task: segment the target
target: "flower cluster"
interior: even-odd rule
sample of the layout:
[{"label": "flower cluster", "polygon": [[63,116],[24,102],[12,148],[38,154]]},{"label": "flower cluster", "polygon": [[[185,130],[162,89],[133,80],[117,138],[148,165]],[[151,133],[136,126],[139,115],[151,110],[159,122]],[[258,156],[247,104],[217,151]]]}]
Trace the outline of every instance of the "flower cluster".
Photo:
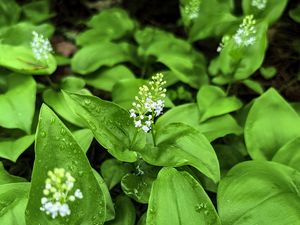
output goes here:
[{"label": "flower cluster", "polygon": [[227,35],[223,37],[222,40],[217,49],[217,52],[221,52],[222,50],[229,41],[230,40],[230,36]]},{"label": "flower cluster", "polygon": [[190,19],[194,19],[198,17],[199,16],[200,6],[201,0],[190,0],[186,6],[185,6],[184,10],[185,14],[189,16]]},{"label": "flower cluster", "polygon": [[257,8],[257,9],[261,10],[265,9],[265,8],[267,4],[267,0],[252,0],[251,3],[252,6]]},{"label": "flower cluster", "polygon": [[51,216],[53,219],[59,216],[64,217],[70,215],[71,211],[69,207],[68,202],[72,202],[78,199],[82,199],[83,195],[80,189],[76,189],[72,195],[71,193],[74,186],[76,180],[70,173],[65,171],[65,169],[61,168],[56,168],[52,171],[48,171],[48,177],[45,182],[45,186],[43,192],[44,195],[41,200],[41,205],[40,210]]},{"label": "flower cluster", "polygon": [[33,39],[31,43],[32,53],[33,51],[34,56],[38,62],[39,61],[48,60],[49,56],[49,55],[53,50],[51,45],[48,39],[43,36],[44,35],[40,35],[36,32],[34,31],[32,32],[33,36]]},{"label": "flower cluster", "polygon": [[133,102],[133,108],[129,111],[131,116],[134,120],[135,127],[139,128],[146,132],[150,131],[155,117],[159,116],[162,113],[164,105],[164,99],[166,95],[166,89],[162,87],[167,83],[163,79],[163,74],[159,73],[154,76],[152,76],[152,80],[147,84],[149,85],[144,85],[139,88],[139,96],[135,96],[135,102]]},{"label": "flower cluster", "polygon": [[240,47],[246,47],[254,44],[256,40],[256,35],[255,37],[256,32],[256,28],[255,26],[256,22],[253,18],[253,15],[247,15],[243,20],[242,24],[240,24],[239,28],[234,35],[233,38],[236,44]]}]

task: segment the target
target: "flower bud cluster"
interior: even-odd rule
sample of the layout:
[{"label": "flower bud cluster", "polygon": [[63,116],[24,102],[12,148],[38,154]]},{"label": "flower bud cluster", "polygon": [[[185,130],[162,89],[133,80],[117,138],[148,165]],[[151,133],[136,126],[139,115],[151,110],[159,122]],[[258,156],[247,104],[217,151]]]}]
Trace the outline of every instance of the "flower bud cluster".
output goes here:
[{"label": "flower bud cluster", "polygon": [[154,118],[162,114],[163,109],[164,105],[164,99],[166,96],[166,89],[162,87],[167,83],[163,79],[163,74],[159,73],[153,76],[152,75],[152,80],[148,82],[148,85],[144,85],[139,88],[139,95],[135,97],[135,101],[132,105],[133,107],[130,111],[130,117],[134,119],[134,123],[137,128],[141,129],[146,133],[151,130],[151,127],[154,121]]},{"label": "flower bud cluster", "polygon": [[184,9],[185,14],[189,16],[188,17],[191,19],[194,19],[198,17],[199,16],[200,6],[201,0],[190,0],[186,5]]},{"label": "flower bud cluster", "polygon": [[260,10],[266,9],[265,8],[267,4],[267,0],[252,0],[251,2],[251,6],[255,7]]},{"label": "flower bud cluster", "polygon": [[256,22],[253,18],[253,15],[247,15],[243,20],[242,25],[241,23],[233,38],[236,44],[240,47],[246,47],[254,44],[256,40],[256,35],[255,37],[256,32],[256,28],[255,26]]},{"label": "flower bud cluster", "polygon": [[77,199],[82,199],[83,195],[79,188],[77,189],[71,194],[76,180],[70,173],[65,171],[65,169],[61,168],[56,168],[52,171],[48,171],[48,177],[45,182],[45,186],[43,191],[43,195],[44,195],[41,199],[41,205],[40,210],[51,216],[53,219],[59,216],[63,217],[67,216],[71,214],[70,208],[68,204],[69,202],[73,202]]},{"label": "flower bud cluster", "polygon": [[32,33],[33,35],[33,39],[31,43],[31,46],[33,54],[36,60],[39,61],[48,60],[49,56],[49,55],[53,50],[51,45],[48,39],[34,31]]}]

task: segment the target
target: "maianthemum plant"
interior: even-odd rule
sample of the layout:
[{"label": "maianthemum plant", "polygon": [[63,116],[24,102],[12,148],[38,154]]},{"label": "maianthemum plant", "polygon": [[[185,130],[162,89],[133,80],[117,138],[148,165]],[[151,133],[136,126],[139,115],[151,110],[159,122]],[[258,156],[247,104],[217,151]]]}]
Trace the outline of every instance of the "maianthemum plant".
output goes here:
[{"label": "maianthemum plant", "polygon": [[[109,8],[93,14],[91,18],[84,22],[85,28],[73,36],[71,30],[65,32],[49,22],[56,15],[49,0],[18,2],[12,0],[0,2],[0,225],[203,225],[270,225],[300,225],[300,130],[299,103],[292,103],[283,97],[279,89],[262,85],[264,81],[278,75],[276,68],[271,65],[265,66],[270,31],[284,13],[289,15],[296,25],[299,20],[299,5],[294,8],[288,7],[288,1],[260,0],[227,1],[211,0],[182,0],[178,2],[180,17],[177,27],[181,27],[185,34],[181,37],[157,27],[143,25],[122,8]],[[60,55],[52,38],[54,32],[61,33],[77,46],[77,51],[70,57]],[[245,85],[252,94],[248,99],[233,90],[235,85]],[[201,50],[201,44],[210,41],[213,55]],[[67,74],[61,75],[61,68],[67,68]],[[15,168],[29,174],[17,173]]]}]

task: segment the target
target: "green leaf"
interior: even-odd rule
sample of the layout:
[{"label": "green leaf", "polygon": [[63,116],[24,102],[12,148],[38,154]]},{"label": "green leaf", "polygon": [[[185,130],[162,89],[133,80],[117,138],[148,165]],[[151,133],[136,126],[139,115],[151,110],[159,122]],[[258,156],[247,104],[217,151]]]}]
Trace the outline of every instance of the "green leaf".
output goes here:
[{"label": "green leaf", "polygon": [[132,21],[125,10],[118,8],[113,8],[111,9],[107,9],[100,12],[100,13],[93,16],[90,21],[87,22],[87,25],[92,28],[84,32],[80,33],[76,40],[76,45],[87,45],[96,43],[100,41],[107,40],[116,40],[128,34],[132,33],[135,26],[134,22]]},{"label": "green leaf", "polygon": [[299,23],[300,23],[300,4],[298,4],[295,8],[289,11],[289,16],[295,21]]},{"label": "green leaf", "polygon": [[149,198],[153,181],[155,180],[159,169],[158,167],[154,167],[146,164],[145,162],[141,161],[142,162],[137,162],[137,168],[135,173],[129,173],[124,176],[123,177],[121,181],[121,186],[124,193],[128,196],[132,198],[136,201],[142,203],[148,203]]},{"label": "green leaf", "polygon": [[86,46],[76,52],[74,56],[71,61],[71,66],[73,71],[83,75],[93,72],[103,66],[112,66],[119,63],[124,62],[133,61],[132,56],[135,50],[133,46],[127,43],[120,43],[116,44],[111,42],[101,42],[95,44]]},{"label": "green leaf", "polygon": [[30,183],[24,182],[20,182],[18,183],[14,183],[4,184],[0,185],[0,224],[7,225],[25,225],[25,210],[28,199],[28,194],[30,186]]},{"label": "green leaf", "polygon": [[274,77],[276,75],[277,71],[278,70],[274,67],[261,67],[260,70],[261,75],[266,79],[270,79]]},{"label": "green leaf", "polygon": [[74,137],[82,149],[85,153],[87,152],[92,142],[94,136],[93,135],[92,131],[88,129],[81,129],[73,132],[72,133]]},{"label": "green leaf", "polygon": [[193,22],[191,27],[189,31],[189,40],[193,42],[211,37],[221,36],[233,27],[232,25],[237,22],[237,18],[232,14],[233,8],[233,1],[229,0],[222,1],[216,0],[211,0],[209,1],[201,1],[200,12],[197,18]]},{"label": "green leaf", "polygon": [[70,76],[63,78],[61,81],[60,87],[65,90],[70,91],[78,91],[84,88],[85,84],[85,82],[82,78],[71,76]]},{"label": "green leaf", "polygon": [[300,120],[298,115],[293,109],[276,91],[277,90],[271,88],[266,92],[254,101],[254,103],[251,108],[248,115],[245,126],[245,140],[248,152],[253,159],[271,160],[274,155],[278,150],[280,148],[289,141],[299,136],[300,136]]},{"label": "green leaf", "polygon": [[111,189],[117,184],[121,181],[122,177],[128,173],[129,173],[134,169],[132,165],[128,163],[124,163],[118,160],[114,159],[106,159],[101,165],[101,173],[105,182],[107,185],[109,189]]},{"label": "green leaf", "polygon": [[187,165],[190,165],[197,169],[215,182],[218,182],[220,178],[220,172],[218,160],[213,148],[210,144],[206,137],[197,130],[183,123],[171,123],[156,132],[155,136],[156,146],[147,145],[140,153],[143,159],[149,164],[159,166],[170,166],[175,167]]},{"label": "green leaf", "polygon": [[136,216],[135,212],[135,208],[133,204],[130,199],[127,196],[121,195],[117,197],[115,202],[116,214],[116,218],[112,221],[105,223],[105,225],[134,225],[135,223]]},{"label": "green leaf", "polygon": [[14,176],[8,173],[5,169],[2,162],[0,162],[0,186],[4,184],[12,183],[25,182],[27,181],[24,178],[16,176]]},{"label": "green leaf", "polygon": [[[137,134],[137,130],[134,126],[133,122],[129,116],[129,112],[115,104],[108,101],[105,101],[93,96],[89,96],[76,94],[68,94],[64,93],[68,103],[71,107],[86,123],[92,131],[97,141],[113,155],[117,159],[121,161],[132,162],[136,161],[137,157],[136,151],[144,147],[145,143],[145,134],[140,132]],[[135,134],[137,138],[134,138]]]},{"label": "green leaf", "polygon": [[286,0],[276,1],[278,0],[267,0],[266,2],[266,6],[265,8],[260,10],[256,7],[252,6],[252,0],[243,0],[242,2],[242,6],[244,14],[247,15],[253,14],[255,18],[263,20],[266,22],[270,25],[280,18],[283,13],[288,1]]},{"label": "green leaf", "polygon": [[1,14],[0,21],[0,27],[8,26],[13,24],[17,22],[19,19],[21,11],[20,6],[14,1],[16,0],[11,0],[9,1],[1,1],[0,4],[0,16]]},{"label": "green leaf", "polygon": [[202,187],[191,175],[186,172],[179,172],[173,168],[164,168],[159,172],[157,180],[153,183],[147,214],[147,224],[166,225],[205,225],[209,224],[220,225],[219,219],[215,209],[209,198]]},{"label": "green leaf", "polygon": [[223,225],[244,225],[255,224],[266,225],[299,224],[300,218],[299,214],[300,208],[299,199],[300,177],[300,173],[295,170],[283,165],[273,162],[250,161],[241,163],[234,167],[220,183],[217,196],[218,202],[218,211]]},{"label": "green leaf", "polygon": [[243,80],[242,83],[252,90],[259,94],[263,94],[264,90],[261,84],[257,81],[256,81],[249,79],[245,79],[247,80]]},{"label": "green leaf", "polygon": [[[71,133],[53,112],[44,104],[41,109],[40,114],[36,137],[35,160],[32,177],[32,186],[30,191],[29,200],[26,211],[26,220],[27,224],[35,225],[42,224],[56,225],[67,224],[80,224],[85,225],[96,224],[103,224],[106,215],[104,195],[94,175],[91,167],[83,151],[76,141]],[[47,172],[55,168],[63,168],[71,173],[76,180],[75,186],[81,190],[84,196],[77,205],[70,203],[71,215],[66,217],[53,219],[48,215],[40,210],[41,204],[41,199],[43,196],[43,188],[47,177]]]},{"label": "green leaf", "polygon": [[126,67],[122,65],[117,65],[117,66],[99,71],[97,71],[89,76],[85,76],[84,79],[85,80],[87,84],[99,89],[111,92],[113,90],[113,86],[119,81],[123,79],[128,79],[133,78],[135,77],[133,73]]},{"label": "green leaf", "polygon": [[219,116],[205,121],[199,124],[200,118],[200,113],[198,107],[196,103],[187,103],[189,104],[184,104],[175,107],[169,110],[164,114],[160,116],[156,123],[157,129],[161,129],[167,125],[171,123],[183,123],[188,125],[198,130],[203,134],[204,134],[209,141],[212,141],[220,137],[222,137],[228,134],[237,134],[237,135],[242,133],[242,129],[237,123],[232,116],[228,115]]},{"label": "green leaf", "polygon": [[106,184],[105,183],[105,182],[98,172],[95,170],[93,170],[95,178],[96,178],[101,189],[104,195],[105,204],[106,208],[106,216],[105,221],[107,221],[111,220],[115,218],[115,212],[114,205],[111,198],[110,193]]},{"label": "green leaf", "polygon": [[52,36],[54,32],[55,29],[53,25],[45,23],[40,25],[35,25],[31,23],[26,22],[22,22],[20,23],[19,23],[1,30],[0,34],[1,44],[10,45],[15,45],[13,46],[22,45],[31,48],[30,44],[33,39],[33,35],[32,32],[34,31],[48,38]]},{"label": "green leaf", "polygon": [[242,103],[237,97],[233,96],[231,97],[227,97],[225,92],[220,88],[215,86],[207,85],[203,85],[205,86],[202,86],[197,95],[197,101],[201,116],[200,121],[201,122],[206,120],[209,118],[225,114],[231,112],[235,111],[242,107]]},{"label": "green leaf", "polygon": [[276,153],[272,159],[272,161],[278,162],[289,166],[299,171],[300,173],[300,137],[299,137],[292,140],[281,147]]},{"label": "green leaf", "polygon": [[17,128],[21,129],[28,134],[32,133],[31,132],[31,127],[35,109],[36,88],[36,84],[34,80],[31,76],[26,76],[18,74],[11,74],[4,77],[6,84],[6,92],[0,95],[0,106],[1,104],[0,113],[0,126],[7,128]]},{"label": "green leaf", "polygon": [[13,71],[19,72],[20,73],[36,75],[44,75],[44,74],[48,75],[53,73],[56,69],[56,62],[54,57],[50,54],[47,62],[39,62],[35,59],[33,54],[30,48],[28,47],[22,46],[18,46],[4,45],[0,44],[0,52],[5,52],[5,54],[1,54],[0,57],[0,66],[2,66]]},{"label": "green leaf", "polygon": [[4,139],[0,138],[0,157],[3,158],[16,162],[16,161],[21,154],[34,142],[34,135],[27,135],[15,139],[13,138],[6,138]]},{"label": "green leaf", "polygon": [[53,15],[52,13],[51,15],[49,1],[47,0],[38,0],[40,1],[36,1],[28,3],[22,6],[23,12],[26,18],[33,22],[34,23],[39,23],[43,21],[52,17]]},{"label": "green leaf", "polygon": [[218,57],[212,60],[209,66],[209,72],[214,76],[218,75],[215,79],[220,76],[227,80],[227,82],[238,80],[243,80],[247,78],[253,74],[256,70],[260,68],[263,62],[267,46],[267,23],[262,21],[256,25],[256,40],[254,44],[250,46],[244,47],[238,47],[232,37],[228,41],[220,53]]}]

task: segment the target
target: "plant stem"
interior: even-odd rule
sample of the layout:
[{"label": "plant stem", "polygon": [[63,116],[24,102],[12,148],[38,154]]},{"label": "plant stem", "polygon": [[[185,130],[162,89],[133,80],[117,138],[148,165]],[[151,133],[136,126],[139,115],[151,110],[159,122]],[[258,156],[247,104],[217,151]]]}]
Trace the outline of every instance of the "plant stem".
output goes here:
[{"label": "plant stem", "polygon": [[151,132],[154,146],[156,146],[155,135],[154,131],[154,127],[152,124],[151,128]]}]

